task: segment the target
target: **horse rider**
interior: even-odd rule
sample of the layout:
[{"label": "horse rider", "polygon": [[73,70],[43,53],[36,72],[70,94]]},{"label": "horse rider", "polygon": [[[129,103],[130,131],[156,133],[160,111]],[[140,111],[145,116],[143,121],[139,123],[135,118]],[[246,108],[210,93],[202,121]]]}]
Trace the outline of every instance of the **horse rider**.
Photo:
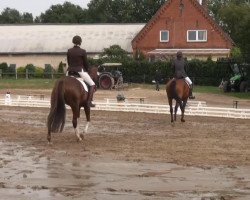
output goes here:
[{"label": "horse rider", "polygon": [[189,84],[190,88],[189,97],[190,99],[194,99],[195,97],[192,93],[193,85],[191,79],[187,76],[186,72],[187,68],[187,63],[184,59],[181,51],[178,51],[176,55],[177,58],[172,62],[172,67],[174,74],[174,78],[179,79],[180,79],[184,78],[187,83]]},{"label": "horse rider", "polygon": [[66,75],[70,74],[69,73],[69,72],[73,72],[78,73],[83,80],[85,82],[89,85],[89,89],[87,102],[87,106],[91,107],[95,107],[95,106],[92,102],[93,96],[95,89],[95,84],[87,72],[89,67],[89,65],[87,59],[87,54],[85,49],[80,48],[82,41],[81,37],[77,35],[73,37],[72,41],[74,45],[72,48],[68,49],[67,54],[67,59],[68,67]]}]

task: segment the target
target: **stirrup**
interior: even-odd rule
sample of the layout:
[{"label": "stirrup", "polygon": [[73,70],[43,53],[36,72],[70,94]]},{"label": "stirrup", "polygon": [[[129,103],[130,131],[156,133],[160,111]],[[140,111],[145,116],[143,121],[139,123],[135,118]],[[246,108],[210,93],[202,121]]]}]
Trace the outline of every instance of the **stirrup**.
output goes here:
[{"label": "stirrup", "polygon": [[96,107],[94,106],[96,105],[91,102],[89,102],[88,105],[90,107]]}]

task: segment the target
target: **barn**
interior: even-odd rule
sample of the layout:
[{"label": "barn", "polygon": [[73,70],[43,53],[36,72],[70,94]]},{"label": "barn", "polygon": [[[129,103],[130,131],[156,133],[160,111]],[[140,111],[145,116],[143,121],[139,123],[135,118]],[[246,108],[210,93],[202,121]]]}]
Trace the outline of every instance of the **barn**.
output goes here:
[{"label": "barn", "polygon": [[82,25],[70,24],[50,24],[45,25],[45,24],[40,25],[0,25],[0,63],[5,62],[9,64],[15,64],[16,67],[25,66],[28,64],[32,64],[43,68],[46,64],[50,64],[54,67],[58,66],[60,62],[66,63],[66,53],[68,48],[72,47],[72,39],[74,35],[79,35],[83,38],[82,47],[86,49],[89,57],[98,57],[102,53],[104,48],[108,48],[112,45],[120,45],[121,47],[132,55],[132,49],[131,42],[137,33],[142,29],[145,24],[86,24]]},{"label": "barn", "polygon": [[146,55],[151,59],[171,57],[179,50],[181,50],[187,58],[192,59],[190,58],[206,59],[210,56],[214,61],[219,57],[229,57],[230,51],[234,44],[232,40],[212,18],[208,13],[207,8],[207,0],[167,0],[151,19],[136,36],[133,40],[132,43],[134,54],[139,51]]}]

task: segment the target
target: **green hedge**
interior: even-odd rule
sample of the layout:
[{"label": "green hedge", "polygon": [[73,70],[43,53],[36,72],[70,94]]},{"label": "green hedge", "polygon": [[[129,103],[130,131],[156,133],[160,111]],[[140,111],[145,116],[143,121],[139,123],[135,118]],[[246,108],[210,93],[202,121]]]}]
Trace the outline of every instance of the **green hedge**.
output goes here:
[{"label": "green hedge", "polygon": [[[171,67],[171,61],[159,61],[155,62],[141,61],[128,61],[123,62],[123,66],[122,70],[125,81],[130,82],[141,83],[139,82],[151,83],[154,78],[156,69],[160,70],[162,77],[162,83],[167,81],[170,77],[171,79],[173,73]],[[195,84],[200,85],[207,85],[216,86],[220,83],[222,79],[224,79],[229,76],[229,71],[228,66],[220,65],[215,62],[211,60],[205,61],[196,60],[188,61],[188,68],[187,73],[189,77],[193,80]]]},{"label": "green hedge", "polygon": [[[106,62],[121,62],[123,65],[121,69],[123,75],[124,81],[128,82],[139,83],[152,83],[152,80],[154,80],[155,72],[157,69],[161,72],[162,78],[162,83],[165,83],[169,78],[173,78],[172,77],[171,61],[160,61],[150,62],[146,59],[136,60],[130,57],[120,60],[111,60],[106,58],[97,60],[89,59],[90,65],[99,65]],[[189,77],[193,80],[194,84],[199,85],[214,86],[218,86],[222,79],[229,77],[231,73],[229,69],[228,64],[224,63],[218,63],[209,59],[206,61],[197,60],[193,59],[195,60],[188,61],[188,68],[187,73]],[[26,69],[28,69],[29,73],[29,77],[36,78],[58,78],[64,75],[62,63],[60,63],[58,67],[57,74],[55,69],[49,64],[45,66],[45,69],[40,68],[30,64],[24,67],[17,68],[18,77],[25,77]],[[6,63],[0,63],[0,69],[2,69],[2,73],[14,72],[12,68],[8,67]],[[249,64],[246,70],[248,75],[250,76],[250,69]],[[55,76],[50,75],[54,74]]]}]

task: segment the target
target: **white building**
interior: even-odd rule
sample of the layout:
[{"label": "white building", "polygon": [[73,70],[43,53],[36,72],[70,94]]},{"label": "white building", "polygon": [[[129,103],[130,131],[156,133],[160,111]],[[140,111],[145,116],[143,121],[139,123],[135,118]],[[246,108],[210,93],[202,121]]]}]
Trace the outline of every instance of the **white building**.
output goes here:
[{"label": "white building", "polygon": [[73,36],[78,35],[82,37],[82,48],[86,49],[88,56],[95,57],[102,53],[104,48],[108,48],[112,45],[119,45],[123,49],[132,54],[132,47],[131,42],[135,36],[143,28],[145,24],[93,24],[81,25],[77,24],[72,25],[53,24],[49,25],[0,25],[0,63],[5,62],[8,64],[16,64],[17,67],[25,66],[28,64],[33,64],[36,66],[44,68],[44,64],[50,64],[56,68],[60,62],[66,63],[66,51],[73,46],[72,41]]}]

